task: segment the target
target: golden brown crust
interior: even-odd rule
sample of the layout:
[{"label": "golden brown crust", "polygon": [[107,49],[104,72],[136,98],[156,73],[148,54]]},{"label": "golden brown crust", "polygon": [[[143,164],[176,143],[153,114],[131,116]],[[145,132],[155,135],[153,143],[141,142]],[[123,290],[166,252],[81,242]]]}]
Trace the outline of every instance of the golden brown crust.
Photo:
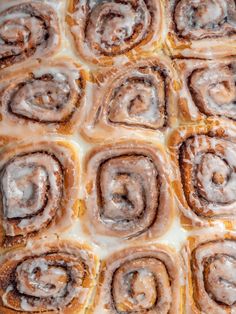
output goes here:
[{"label": "golden brown crust", "polygon": [[25,242],[28,238],[37,236],[43,233],[51,231],[52,232],[62,231],[67,228],[72,224],[72,218],[78,214],[78,209],[76,205],[78,201],[78,196],[75,189],[78,184],[78,179],[79,167],[77,154],[73,144],[62,139],[44,138],[40,140],[33,140],[25,142],[14,142],[3,148],[0,154],[1,158],[0,166],[1,172],[1,246],[10,246]]},{"label": "golden brown crust", "polygon": [[123,1],[117,0],[104,2],[87,0],[70,0],[68,7],[68,15],[66,19],[73,37],[74,38],[75,48],[79,55],[88,62],[96,64],[109,66],[121,60],[121,56],[126,60],[133,56],[145,54],[145,51],[153,51],[153,49],[160,47],[162,41],[163,23],[163,10],[161,0],[147,0]]},{"label": "golden brown crust", "polygon": [[97,259],[87,246],[75,242],[67,241],[60,241],[54,242],[41,240],[30,244],[25,248],[13,250],[3,255],[0,262],[0,310],[2,314],[25,313],[44,313],[48,314],[52,313],[73,314],[83,313],[87,305],[90,295],[95,284],[95,279],[98,263]]},{"label": "golden brown crust", "polygon": [[176,253],[167,247],[162,245],[150,245],[141,247],[132,247],[117,252],[110,256],[104,261],[100,272],[99,283],[95,300],[92,308],[91,313],[97,314],[101,313],[106,314],[114,314],[124,312],[148,314],[146,313],[154,314],[158,313],[163,314],[173,314],[180,313],[181,309],[181,286],[180,263],[179,258]]}]

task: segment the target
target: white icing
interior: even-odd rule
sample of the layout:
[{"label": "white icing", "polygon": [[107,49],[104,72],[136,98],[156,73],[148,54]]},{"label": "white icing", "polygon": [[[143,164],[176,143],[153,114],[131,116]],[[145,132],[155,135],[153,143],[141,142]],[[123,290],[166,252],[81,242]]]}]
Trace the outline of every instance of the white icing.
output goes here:
[{"label": "white icing", "polygon": [[[139,244],[139,240],[132,242],[126,242],[112,237],[104,236],[104,237],[97,235],[93,238],[86,233],[84,231],[81,227],[81,223],[79,219],[76,219],[71,229],[64,233],[60,233],[59,238],[68,238],[83,242],[90,243],[93,247],[94,252],[101,258],[105,258],[110,254],[124,247],[133,243]],[[182,228],[179,221],[179,217],[176,217],[175,221],[171,226],[168,232],[160,238],[152,239],[153,240],[148,239],[146,243],[150,246],[150,243],[162,243],[171,246],[179,252],[182,245],[186,240],[189,235],[192,235],[192,233]],[[23,124],[23,128],[20,124],[11,125],[6,121],[2,120],[0,124],[0,134],[16,135],[23,138],[27,137],[31,137],[31,133],[35,135],[35,126],[28,126],[26,132]],[[68,140],[72,140],[75,145],[78,149],[78,154],[81,161],[82,161],[88,151],[96,145],[86,142],[76,131],[71,135],[63,137]],[[70,48],[68,36],[63,29],[62,36],[62,48],[58,55],[63,56],[69,56],[74,58],[77,62],[82,61],[75,54],[72,49],[68,49],[69,46]],[[46,69],[43,66],[41,71],[36,71],[34,74],[40,76],[49,70],[56,80],[61,83],[65,81],[65,76],[56,68],[50,69]],[[63,9],[64,4],[62,5],[55,1],[50,1],[50,5],[54,6],[59,11],[62,26],[64,22]],[[28,312],[35,310],[27,301],[26,299],[22,298],[21,307]],[[88,91],[86,109],[90,106],[92,102],[90,90],[92,87],[92,83],[88,83],[87,93]],[[231,164],[235,162],[235,155],[228,151],[227,154],[227,159]],[[81,302],[85,301],[86,295],[82,293],[85,289],[81,290],[79,289],[74,292],[81,294]],[[77,188],[81,199],[84,195],[83,187],[81,183]],[[6,294],[12,290],[11,286],[9,286],[3,297],[2,296],[4,304],[7,304]],[[31,187],[27,187],[24,192],[26,196],[30,194]],[[210,229],[202,230],[202,231],[207,239]],[[122,56],[119,60],[117,57],[117,63],[121,64],[126,59]],[[27,222],[23,220],[19,225],[20,228],[24,228]],[[220,232],[225,230],[222,223],[218,223]],[[72,80],[71,84],[74,84],[74,79],[78,77],[78,73],[74,72],[75,74]],[[90,1],[92,6],[96,5],[96,1]],[[99,314],[103,313],[103,309],[98,309]],[[13,230],[9,228],[9,234],[13,234]],[[184,131],[179,131],[180,135],[184,135]],[[207,55],[211,55],[210,49]],[[84,68],[88,66],[82,63]],[[127,138],[129,138],[130,134],[126,134]],[[80,176],[80,183],[82,180],[81,173]],[[22,195],[22,191],[17,192]],[[215,146],[216,142],[211,144]],[[75,33],[77,30],[75,25],[75,27]],[[221,166],[216,166],[221,169]],[[108,133],[107,138],[110,137]],[[165,141],[165,134],[163,142]]]}]

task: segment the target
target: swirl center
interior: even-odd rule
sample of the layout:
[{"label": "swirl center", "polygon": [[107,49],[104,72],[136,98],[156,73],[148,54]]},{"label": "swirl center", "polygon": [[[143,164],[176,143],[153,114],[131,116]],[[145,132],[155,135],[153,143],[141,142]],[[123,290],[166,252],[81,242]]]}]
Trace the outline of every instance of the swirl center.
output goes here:
[{"label": "swirl center", "polygon": [[152,83],[140,78],[127,80],[125,84],[123,84],[116,93],[110,107],[109,117],[111,121],[116,122],[117,119],[122,119],[121,107],[124,111],[126,109],[129,116],[138,118],[144,121],[148,121],[149,123],[153,123],[157,119],[158,111],[158,101],[157,92],[155,88]]},{"label": "swirl center", "polygon": [[223,105],[235,101],[236,91],[235,84],[229,84],[231,83],[226,81],[222,81],[220,82],[215,84],[209,87],[209,94],[215,103],[219,105]]},{"label": "swirl center", "polygon": [[[12,164],[8,165],[2,178],[2,182],[3,190],[4,191],[7,210],[7,217],[9,218],[24,217],[28,215],[36,213],[43,206],[47,192],[47,175],[44,169],[40,167],[29,166],[19,163],[17,168]],[[38,188],[40,185],[40,189]]]},{"label": "swirl center", "polygon": [[[152,221],[155,216],[156,198],[158,194],[157,179],[157,173],[154,165],[146,156],[119,156],[105,161],[101,166],[97,183],[100,208],[100,216],[105,224],[112,224],[114,228],[121,230],[136,228],[136,224],[139,224],[141,229],[142,223],[148,226]],[[152,188],[152,194],[154,199],[150,200],[146,198],[150,188]]]},{"label": "swirl center", "polygon": [[194,101],[197,106],[201,112],[207,115],[221,115],[225,116],[229,118],[235,119],[236,111],[236,99],[235,72],[235,66],[236,65],[232,64],[228,66],[221,66],[210,68],[205,68],[197,70],[193,72],[190,78],[190,91],[192,95]]},{"label": "swirl center", "polygon": [[157,73],[154,75],[138,75],[134,73],[135,76],[127,77],[119,83],[119,86],[115,86],[114,91],[109,98],[108,117],[110,122],[115,123],[123,124],[131,126],[133,125],[157,129],[165,124],[165,111],[166,99],[164,82],[162,76]]},{"label": "swirl center", "polygon": [[75,110],[77,103],[81,96],[81,92],[77,87],[77,83],[71,79],[67,72],[65,72],[59,68],[55,67],[50,67],[52,68],[43,69],[38,72],[32,73],[25,79],[6,89],[3,97],[5,101],[5,108],[10,114],[22,119],[27,119],[43,123],[58,123],[67,121],[71,117]]},{"label": "swirl center", "polygon": [[[16,113],[19,113],[28,107],[41,107],[36,109],[41,110],[41,114],[43,109],[45,111],[47,110],[45,109],[54,111],[59,110],[64,104],[68,102],[69,92],[69,86],[66,84],[45,80],[47,81],[39,80],[27,84],[20,88],[14,97],[11,106],[12,110]],[[30,109],[34,111],[34,108]]]},{"label": "swirl center", "polygon": [[115,55],[120,54],[132,48],[145,38],[148,30],[148,27],[151,23],[151,17],[144,1],[140,0],[135,4],[131,1],[104,2],[93,6],[86,30],[86,37],[89,44],[92,48],[103,53],[105,55]]},{"label": "swirl center", "polygon": [[[101,171],[102,192],[104,198],[103,215],[106,219],[121,220],[127,220],[134,219],[140,216],[144,210],[145,204],[144,195],[144,191],[142,187],[142,178],[137,174],[130,172],[129,165],[130,158],[126,157],[123,161],[121,160],[109,160],[102,166]],[[109,187],[109,190],[106,188]]]},{"label": "swirl center", "polygon": [[101,24],[102,43],[103,43],[110,46],[115,45],[119,45],[121,41],[122,41],[131,36],[132,32],[132,28],[130,24],[130,20],[128,23],[128,20],[124,20],[122,15],[118,13],[114,13],[112,14],[106,14],[108,15],[102,17],[103,21]]},{"label": "swirl center", "polygon": [[113,280],[113,293],[115,305],[119,313],[122,312],[127,312],[129,313],[138,311],[138,313],[143,311],[152,309],[155,305],[157,301],[158,295],[156,279],[155,272],[155,267],[158,267],[159,261],[151,258],[141,258],[126,263],[123,265],[115,272]]},{"label": "swirl center", "polygon": [[236,31],[235,26],[235,19],[234,17],[235,5],[233,1],[215,0],[182,0],[177,2],[175,9],[174,16],[176,27],[178,31],[180,36],[189,39],[198,40],[206,38],[217,37],[223,36],[228,34],[230,35]]},{"label": "swirl center", "polygon": [[33,1],[22,1],[18,2],[14,1],[10,3],[9,7],[4,10],[1,5],[0,20],[0,59],[1,69],[12,65],[16,63],[22,62],[31,57],[41,57],[53,51],[58,47],[59,41],[59,29],[58,20],[55,12],[52,7],[44,2]]},{"label": "swirl center", "polygon": [[12,44],[16,43],[20,43],[24,44],[29,40],[30,32],[25,26],[12,21],[9,21],[4,24],[0,26],[0,35],[1,39],[7,43]]},{"label": "swirl center", "polygon": [[[47,35],[47,31],[44,22],[38,17],[30,16],[26,13],[16,13],[18,17],[20,14],[21,18],[15,18],[14,12],[12,15],[9,15],[9,20],[8,20],[0,26],[0,35],[4,42],[9,45],[9,51],[13,44],[18,45],[15,47],[17,54],[27,48],[35,47],[43,42]],[[31,26],[34,25],[34,27]]]},{"label": "swirl center", "polygon": [[212,28],[217,27],[218,23],[220,23],[222,20],[224,16],[222,14],[221,8],[213,1],[208,1],[208,3],[203,3],[203,0],[200,6],[199,4],[191,6],[189,14],[190,14],[190,22],[191,27],[196,28]]},{"label": "swirl center", "polygon": [[17,288],[20,293],[36,297],[48,297],[57,295],[58,296],[62,296],[65,292],[67,283],[69,279],[65,269],[61,267],[52,265],[43,259],[38,258],[36,259],[30,259],[25,261],[18,266],[16,270],[16,276]]},{"label": "swirl center", "polygon": [[235,201],[235,195],[232,193],[230,193],[230,186],[233,184],[231,178],[232,171],[226,161],[219,156],[209,153],[202,155],[201,163],[198,166],[198,170],[196,178],[197,178],[197,182],[198,190],[201,196],[211,202],[216,203],[229,203]]},{"label": "swirl center", "polygon": [[236,259],[227,255],[219,255],[207,264],[204,270],[205,282],[206,289],[211,298],[226,305],[231,306],[236,303]]},{"label": "swirl center", "polygon": [[[1,180],[1,187],[3,198],[3,206],[5,217],[9,218],[29,218],[33,215],[36,215],[48,205],[50,206],[50,197],[55,198],[55,207],[60,199],[60,187],[56,184],[60,185],[62,178],[61,170],[60,166],[56,160],[50,156],[39,152],[23,156],[20,156],[15,158],[7,164],[3,170]],[[51,195],[51,190],[54,190],[55,195]]]}]

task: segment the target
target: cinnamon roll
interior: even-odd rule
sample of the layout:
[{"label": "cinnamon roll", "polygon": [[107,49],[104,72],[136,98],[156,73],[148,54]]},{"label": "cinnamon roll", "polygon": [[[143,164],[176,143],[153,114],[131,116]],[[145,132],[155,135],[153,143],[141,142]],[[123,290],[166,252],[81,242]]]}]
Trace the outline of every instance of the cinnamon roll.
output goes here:
[{"label": "cinnamon roll", "polygon": [[170,22],[169,25],[169,34],[168,43],[174,56],[180,56],[202,58],[212,59],[215,57],[222,57],[234,55],[236,54],[236,47],[235,43],[236,35],[236,5],[234,0],[172,0],[167,2]]},{"label": "cinnamon roll", "polygon": [[236,121],[236,89],[235,85],[236,65],[235,58],[218,61],[182,60],[176,61],[183,84],[179,101],[179,107],[181,111],[181,115],[188,121],[193,121],[205,119],[207,117],[211,117],[215,119],[228,119],[231,121]]},{"label": "cinnamon roll", "polygon": [[56,232],[69,227],[72,223],[72,218],[76,216],[78,209],[76,208],[78,179],[78,162],[75,147],[69,142],[65,142],[62,140],[48,140],[38,142],[34,141],[25,143],[16,143],[6,146],[0,153],[0,189],[1,229],[0,238],[2,246],[15,245],[19,243],[24,242],[30,237],[36,236],[49,231]]},{"label": "cinnamon roll", "polygon": [[96,271],[98,261],[88,248],[80,244],[67,241],[43,243],[35,243],[30,246],[16,250],[11,251],[2,256],[0,263],[0,310],[2,314],[25,313],[51,313],[74,314],[84,313],[86,307],[93,287],[94,288]]},{"label": "cinnamon roll", "polygon": [[143,50],[151,50],[160,46],[163,20],[162,17],[163,12],[162,8],[161,1],[157,0],[129,0],[125,1],[115,0],[110,1],[70,0],[68,11],[67,21],[75,43],[75,47],[80,56],[89,62],[93,63],[97,63],[105,65],[111,65],[116,59],[120,63],[120,56],[124,56],[124,61],[129,54],[141,54]]},{"label": "cinnamon roll", "polygon": [[190,219],[192,225],[202,225],[213,224],[217,221],[229,221],[233,222],[236,218],[235,212],[236,206],[236,129],[217,126],[207,125],[209,126],[187,127],[181,128],[173,133],[169,143],[172,156],[176,171],[176,176],[175,189],[178,197],[180,209],[186,218]]},{"label": "cinnamon roll", "polygon": [[83,220],[86,227],[92,236],[103,235],[110,236],[122,239],[130,239],[142,235],[147,238],[162,235],[170,225],[173,212],[173,206],[172,193],[168,176],[172,174],[168,168],[167,159],[161,146],[152,146],[143,142],[125,142],[112,145],[102,146],[98,147],[90,152],[87,156],[85,168],[85,193],[86,208]]},{"label": "cinnamon roll", "polygon": [[235,270],[236,264],[236,244],[235,237],[226,234],[221,236],[211,238],[202,240],[196,239],[189,241],[189,244],[185,250],[186,262],[186,267],[189,271],[187,290],[186,292],[187,296],[187,308],[190,308],[189,313],[199,314],[203,313],[226,314],[235,312],[236,308]]},{"label": "cinnamon roll", "polygon": [[157,246],[153,245],[148,247],[134,247],[125,249],[112,255],[105,260],[100,275],[100,279],[94,304],[94,314],[138,313],[147,314],[147,313],[154,314],[158,313],[163,314],[173,314],[180,313],[180,273],[178,256],[168,248],[159,245]]},{"label": "cinnamon roll", "polygon": [[0,99],[2,119],[1,124],[6,123],[8,127],[13,125],[13,129],[16,125],[26,126],[34,130],[40,129],[40,131],[69,131],[74,123],[78,123],[79,118],[78,114],[83,103],[86,78],[85,72],[81,70],[74,64],[68,60],[66,61],[58,60],[54,62],[48,62],[25,69],[23,73],[21,71],[10,73],[7,77],[5,74],[0,83]]},{"label": "cinnamon roll", "polygon": [[90,139],[102,139],[107,137],[107,135],[121,138],[121,137],[134,134],[147,134],[148,137],[159,133],[164,130],[168,126],[174,125],[176,118],[178,92],[177,94],[178,80],[177,75],[170,61],[167,57],[163,57],[127,64],[122,70],[114,68],[110,71],[100,72],[94,74],[94,83],[92,87],[93,99],[91,109],[87,111],[87,116],[84,123],[81,128],[82,134]]},{"label": "cinnamon roll", "polygon": [[48,2],[23,0],[15,1],[3,1],[0,5],[0,68],[8,67],[14,64],[28,60],[33,57],[38,58],[49,56],[57,50],[60,44],[60,35],[58,18],[55,10],[52,5],[53,1]]}]

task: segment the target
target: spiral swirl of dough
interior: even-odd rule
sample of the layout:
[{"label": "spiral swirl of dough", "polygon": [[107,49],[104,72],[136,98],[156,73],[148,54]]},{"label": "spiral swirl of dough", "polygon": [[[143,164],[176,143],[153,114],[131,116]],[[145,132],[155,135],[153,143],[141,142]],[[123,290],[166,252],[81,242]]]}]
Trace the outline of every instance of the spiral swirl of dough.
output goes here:
[{"label": "spiral swirl of dough", "polygon": [[56,50],[60,43],[58,18],[53,8],[47,4],[34,1],[29,1],[27,0],[10,7],[0,13],[0,68],[2,68],[27,60],[31,57],[40,57],[51,54]]}]

